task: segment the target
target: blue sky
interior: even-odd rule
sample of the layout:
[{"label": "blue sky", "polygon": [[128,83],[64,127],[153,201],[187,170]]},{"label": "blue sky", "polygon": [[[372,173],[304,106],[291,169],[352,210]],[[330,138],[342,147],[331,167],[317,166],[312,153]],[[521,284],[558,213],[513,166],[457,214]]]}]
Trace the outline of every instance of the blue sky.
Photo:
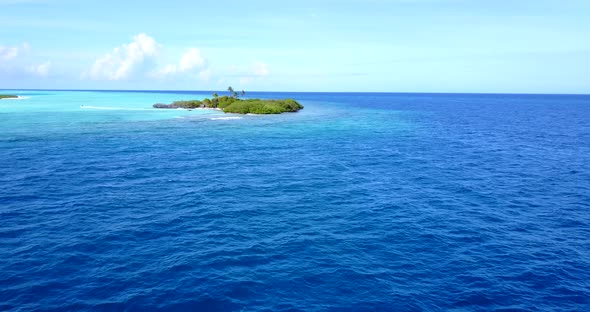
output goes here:
[{"label": "blue sky", "polygon": [[279,91],[371,91],[404,92],[590,93],[590,0],[534,1],[420,0],[256,1],[151,1],[0,0],[0,88],[132,89],[221,90],[232,84],[236,89]]}]

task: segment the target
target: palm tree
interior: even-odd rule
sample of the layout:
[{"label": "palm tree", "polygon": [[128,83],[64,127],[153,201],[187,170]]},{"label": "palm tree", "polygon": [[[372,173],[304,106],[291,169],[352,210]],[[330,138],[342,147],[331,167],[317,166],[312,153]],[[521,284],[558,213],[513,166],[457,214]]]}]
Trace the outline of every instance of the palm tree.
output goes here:
[{"label": "palm tree", "polygon": [[230,85],[227,89],[228,93],[229,91],[233,96],[234,90]]},{"label": "palm tree", "polygon": [[244,97],[245,96],[245,92],[243,89],[241,92],[241,96]]},{"label": "palm tree", "polygon": [[213,93],[213,97],[216,98],[218,97],[218,95],[215,91],[215,93]]}]

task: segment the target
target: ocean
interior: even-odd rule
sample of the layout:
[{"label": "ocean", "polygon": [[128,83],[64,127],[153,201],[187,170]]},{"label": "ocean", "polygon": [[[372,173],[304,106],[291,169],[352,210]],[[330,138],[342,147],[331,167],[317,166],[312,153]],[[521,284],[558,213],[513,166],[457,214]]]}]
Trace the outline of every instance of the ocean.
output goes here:
[{"label": "ocean", "polygon": [[212,92],[116,91],[5,91],[23,96],[17,100],[0,100],[0,310],[7,311],[442,311],[590,311],[590,96],[556,95],[361,93],[246,93],[247,97],[278,98],[293,97],[306,107],[299,112],[276,115],[233,115],[211,110],[152,110],[152,103],[207,97]]}]

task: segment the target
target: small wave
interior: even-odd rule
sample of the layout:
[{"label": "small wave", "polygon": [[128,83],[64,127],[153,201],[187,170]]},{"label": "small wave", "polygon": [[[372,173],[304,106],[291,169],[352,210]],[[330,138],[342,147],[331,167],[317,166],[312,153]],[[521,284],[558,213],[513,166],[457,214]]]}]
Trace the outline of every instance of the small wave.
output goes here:
[{"label": "small wave", "polygon": [[233,116],[235,117],[215,117],[209,119],[211,120],[231,120],[242,119],[242,117],[237,117]]}]

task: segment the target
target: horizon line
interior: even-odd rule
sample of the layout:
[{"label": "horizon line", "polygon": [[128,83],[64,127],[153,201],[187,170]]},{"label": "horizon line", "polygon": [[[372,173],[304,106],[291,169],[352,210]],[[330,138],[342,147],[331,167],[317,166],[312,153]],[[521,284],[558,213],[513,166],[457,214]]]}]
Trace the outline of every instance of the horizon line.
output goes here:
[{"label": "horizon line", "polygon": [[[259,93],[346,93],[350,94],[363,93],[394,94],[460,94],[483,95],[556,95],[579,96],[589,96],[590,93],[541,93],[519,92],[448,92],[426,91],[267,91],[253,90],[246,92]],[[0,91],[62,91],[83,92],[87,91],[96,92],[151,92],[155,93],[160,92],[224,92],[228,90],[169,90],[147,89],[53,89],[31,88],[16,88],[6,89],[2,88]]]}]

